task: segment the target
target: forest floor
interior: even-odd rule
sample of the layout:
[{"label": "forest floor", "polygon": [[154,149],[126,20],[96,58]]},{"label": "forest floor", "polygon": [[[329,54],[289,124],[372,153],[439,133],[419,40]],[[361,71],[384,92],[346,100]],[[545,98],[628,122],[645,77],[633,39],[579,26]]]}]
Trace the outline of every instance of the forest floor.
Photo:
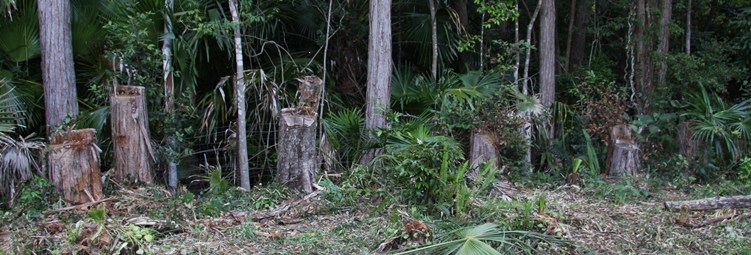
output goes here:
[{"label": "forest floor", "polygon": [[[61,211],[21,204],[13,211],[3,212],[0,222],[0,254],[374,254],[378,246],[403,231],[404,211],[411,211],[408,206],[385,205],[377,199],[358,198],[354,203],[331,202],[338,196],[323,194],[301,201],[298,195],[284,201],[282,193],[269,188],[245,192],[232,189],[221,199],[202,201],[189,195],[173,198],[162,188],[124,189],[108,195],[110,201],[86,208],[78,208]],[[510,197],[519,201],[544,201],[545,212],[534,211],[534,222],[540,230],[569,240],[573,245],[549,250],[553,254],[751,254],[751,219],[747,218],[748,210],[721,210],[706,212],[668,212],[662,208],[662,201],[690,199],[710,195],[726,186],[700,186],[679,190],[664,186],[658,188],[640,187],[638,182],[610,183],[584,189],[575,186],[541,187],[531,188],[519,187]],[[490,212],[487,218],[507,217],[508,221],[519,220],[519,207],[500,206]],[[293,202],[305,201],[274,217],[265,217],[271,209]],[[680,221],[699,222],[719,217],[728,219],[701,227],[687,227]],[[419,218],[436,230],[441,221]],[[401,250],[416,244],[406,242],[394,245]],[[504,206],[515,202],[493,202]]]}]

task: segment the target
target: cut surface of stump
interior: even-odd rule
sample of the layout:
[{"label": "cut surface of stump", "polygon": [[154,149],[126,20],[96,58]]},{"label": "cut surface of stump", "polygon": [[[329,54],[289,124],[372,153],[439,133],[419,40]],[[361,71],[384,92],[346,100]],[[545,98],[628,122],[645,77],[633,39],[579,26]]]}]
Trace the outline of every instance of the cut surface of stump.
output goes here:
[{"label": "cut surface of stump", "polygon": [[69,131],[59,132],[52,135],[49,147],[49,169],[50,179],[55,186],[57,192],[61,194],[66,202],[73,204],[80,204],[100,200],[103,196],[101,181],[101,175],[99,163],[99,155],[101,151],[96,144],[96,131],[93,129],[82,129]]},{"label": "cut surface of stump", "polygon": [[309,193],[313,191],[313,184],[320,169],[320,165],[318,157],[318,149],[316,148],[317,124],[317,114],[302,114],[297,108],[287,108],[282,110],[279,128],[279,140],[277,144],[277,173],[275,178],[277,182],[283,183],[292,188],[303,190]]},{"label": "cut surface of stump", "polygon": [[633,135],[633,131],[628,125],[618,125],[611,128],[609,139],[607,164],[606,162],[608,176],[613,177],[618,177],[635,174],[639,171],[641,164],[639,154],[639,146]]},{"label": "cut surface of stump", "polygon": [[151,183],[153,179],[152,166],[151,164],[154,159],[152,148],[150,142],[150,133],[148,127],[148,119],[144,87],[138,86],[118,86],[115,93],[110,94],[112,133],[112,138],[114,146],[114,173],[113,178],[120,182],[129,184],[146,183]]}]

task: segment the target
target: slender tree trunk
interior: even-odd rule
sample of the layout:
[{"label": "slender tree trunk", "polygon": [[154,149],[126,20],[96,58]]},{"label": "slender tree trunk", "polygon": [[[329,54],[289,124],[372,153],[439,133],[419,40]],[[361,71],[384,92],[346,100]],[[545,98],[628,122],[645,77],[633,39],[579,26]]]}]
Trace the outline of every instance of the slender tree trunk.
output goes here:
[{"label": "slender tree trunk", "polygon": [[[556,70],[555,66],[556,60],[555,42],[556,34],[555,28],[556,18],[556,5],[554,0],[546,0],[542,2],[540,26],[540,85],[541,103],[549,112],[555,100],[555,74]],[[553,125],[549,125],[549,130],[546,130],[549,138],[553,138],[554,130]]]},{"label": "slender tree trunk", "polygon": [[575,27],[574,27],[577,16],[577,0],[572,0],[571,3],[569,23],[568,25],[566,50],[565,55],[566,59],[566,63],[564,67],[564,71],[569,72],[571,65],[571,55],[573,36]]},{"label": "slender tree trunk", "polygon": [[[522,86],[522,93],[527,96],[530,95],[528,86],[530,62],[532,54],[531,53],[531,47],[528,47],[526,51],[525,58],[524,72]],[[539,0],[538,4],[533,13],[527,28],[527,34],[526,39],[527,43],[532,44],[532,31],[536,20],[539,14],[542,4],[543,0]]]},{"label": "slender tree trunk", "polygon": [[42,60],[42,79],[44,83],[45,115],[48,137],[52,132],[52,128],[60,125],[67,116],[76,117],[79,111],[77,100],[71,33],[71,16],[70,1],[64,0],[54,1],[38,0],[37,5],[39,23],[40,45]]},{"label": "slender tree trunk", "polygon": [[[174,106],[174,86],[172,60],[172,51],[171,53],[172,41],[171,36],[166,36],[163,42],[162,49],[163,78],[165,101],[165,112],[171,112]],[[169,15],[173,8],[174,0],[165,0],[165,11],[163,15],[165,20],[164,29],[164,34],[172,34],[173,32],[172,22]]]},{"label": "slender tree trunk", "polygon": [[[519,128],[519,131],[523,133],[528,146],[525,155],[525,159],[529,166],[532,166],[532,117],[528,111],[520,112],[524,120],[523,126]],[[524,73],[522,81],[522,93],[526,96],[530,95],[528,84],[529,78],[529,71],[531,56],[531,47],[527,47],[525,56]],[[526,40],[531,46],[532,35],[532,31],[536,20],[540,12],[541,7],[544,0],[540,0],[533,13],[527,28]],[[531,167],[529,171],[533,170]]]},{"label": "slender tree trunk", "polygon": [[[518,49],[515,54],[515,63],[513,68],[514,72],[514,82],[517,87],[517,89],[520,84],[520,79],[519,74],[520,76],[521,60],[521,53]],[[520,41],[520,34],[519,30],[520,24],[518,16],[514,21],[514,42],[518,44]],[[518,0],[516,0],[515,3],[515,7],[514,7],[516,12],[519,13],[519,5]]]},{"label": "slender tree trunk", "polygon": [[[390,93],[392,70],[392,54],[391,13],[391,0],[370,0],[370,6],[368,59],[368,67],[366,109],[366,116],[365,127],[368,129],[383,128],[388,126],[384,112],[390,108]],[[381,150],[372,150],[362,157],[361,164],[368,164]]]},{"label": "slender tree trunk", "polygon": [[669,25],[671,20],[672,12],[672,0],[662,0],[661,13],[659,24],[660,26],[660,35],[658,49],[662,56],[661,55],[659,66],[658,81],[657,86],[665,86],[667,81],[667,74],[668,68],[666,58],[669,53],[669,48],[670,32]]},{"label": "slender tree trunk", "polygon": [[576,16],[574,21],[573,34],[571,40],[571,49],[568,58],[568,65],[569,71],[575,71],[584,64],[587,52],[587,31],[592,13],[591,4],[592,4],[591,0],[578,0],[577,5]]},{"label": "slender tree trunk", "polygon": [[430,7],[431,24],[432,42],[432,64],[431,69],[432,77],[436,83],[437,82],[438,68],[438,57],[439,59],[438,52],[439,48],[438,41],[438,36],[437,25],[435,0],[428,0]]},{"label": "slender tree trunk", "polygon": [[236,101],[238,112],[238,119],[237,123],[238,127],[237,137],[238,159],[238,165],[236,169],[240,172],[240,187],[250,191],[249,168],[247,146],[245,96],[245,88],[244,71],[240,22],[238,13],[236,0],[230,0],[229,3],[232,20],[235,25],[234,29],[234,43],[236,66],[236,74],[235,85]]},{"label": "slender tree trunk", "polygon": [[[162,48],[163,80],[165,103],[165,112],[170,116],[174,114],[174,81],[172,61],[172,36],[166,36],[163,43]],[[173,191],[177,191],[178,179],[176,165],[177,165],[176,160],[172,157],[168,157],[167,182],[168,188]],[[164,29],[164,34],[169,34],[173,33],[172,21],[169,15],[172,11],[174,4],[174,0],[165,0],[165,10],[163,14],[165,20]],[[173,137],[168,136],[166,141],[170,141],[169,144],[174,144]]]},{"label": "slender tree trunk", "polygon": [[[469,2],[466,0],[457,0],[453,2],[453,8],[457,15],[460,26],[461,31],[459,32],[463,35],[469,34],[469,15],[467,6]],[[472,56],[470,52],[461,52],[459,55],[459,59],[456,64],[455,68],[460,72],[466,71],[467,68],[474,68],[473,66]]]},{"label": "slender tree trunk", "polygon": [[692,31],[691,27],[692,21],[692,0],[688,0],[686,18],[686,29],[685,48],[686,54],[691,54],[691,37]]}]

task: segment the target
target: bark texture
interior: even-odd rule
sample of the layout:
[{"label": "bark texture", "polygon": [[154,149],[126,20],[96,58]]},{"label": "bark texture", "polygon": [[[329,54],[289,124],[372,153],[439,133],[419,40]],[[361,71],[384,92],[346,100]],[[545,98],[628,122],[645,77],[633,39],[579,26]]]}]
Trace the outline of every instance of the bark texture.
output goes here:
[{"label": "bark texture", "polygon": [[686,9],[686,29],[685,46],[685,50],[686,54],[691,54],[691,41],[692,31],[691,27],[692,21],[692,0],[688,0],[687,6]]},{"label": "bark texture", "polygon": [[692,211],[701,210],[711,210],[725,208],[751,208],[751,195],[741,195],[739,196],[721,197],[717,197],[694,200],[680,201],[668,201],[664,202],[664,208],[673,211],[677,211],[688,210]]},{"label": "bark texture", "polygon": [[618,125],[611,128],[609,138],[607,163],[606,164],[607,168],[606,172],[609,177],[619,177],[627,175],[633,175],[639,171],[641,164],[639,154],[639,147],[637,142],[634,137],[633,132],[628,125]]},{"label": "bark texture", "polygon": [[[556,27],[556,0],[543,0],[540,12],[540,85],[541,102],[547,111],[552,111],[552,107],[555,99],[556,46]],[[549,117],[541,131],[546,133],[548,138],[552,141],[555,133],[555,128],[552,121]]]},{"label": "bark texture", "polygon": [[636,62],[635,73],[635,83],[637,111],[640,114],[651,115],[651,105],[650,98],[654,93],[655,89],[654,82],[654,70],[651,52],[654,48],[653,37],[648,35],[648,29],[655,23],[651,10],[656,6],[656,1],[639,0],[635,1],[636,19],[634,31],[635,53]]},{"label": "bark texture", "polygon": [[568,56],[568,65],[569,71],[575,71],[585,63],[586,59],[588,46],[587,43],[587,31],[592,13],[591,5],[592,6],[591,0],[577,0],[576,12],[574,20],[574,25],[572,33],[570,54]]},{"label": "bark texture", "polygon": [[60,0],[37,0],[37,8],[39,20],[40,45],[42,61],[41,60],[42,79],[44,84],[45,112],[48,135],[51,135],[50,127],[59,126],[67,115],[77,116],[79,111],[77,101],[71,33],[71,18],[70,1]]},{"label": "bark texture", "polygon": [[250,191],[249,167],[247,147],[247,133],[245,101],[245,90],[244,69],[240,25],[240,21],[238,13],[236,0],[230,0],[229,3],[232,20],[235,25],[234,29],[234,48],[236,64],[235,85],[236,92],[235,90],[238,118],[237,123],[238,127],[237,134],[237,146],[238,150],[237,161],[237,171],[239,171],[240,181],[240,187]]},{"label": "bark texture", "polygon": [[317,113],[308,114],[296,108],[287,108],[282,110],[279,128],[279,136],[277,146],[277,168],[276,181],[285,184],[290,187],[302,190],[309,193],[313,191],[313,185],[320,169],[320,163],[316,146]]},{"label": "bark texture", "polygon": [[662,0],[661,12],[659,24],[660,26],[660,30],[658,50],[662,55],[659,65],[658,80],[657,85],[661,86],[665,86],[667,81],[667,76],[668,66],[665,58],[669,52],[670,31],[669,26],[671,20],[672,12],[672,0]]},{"label": "bark texture", "polygon": [[[174,114],[173,110],[174,106],[174,79],[172,61],[172,38],[168,36],[163,39],[162,52],[163,78],[164,94],[165,100],[164,111],[169,115]],[[177,173],[176,168],[172,168],[177,164],[171,156],[168,163],[167,176],[167,180],[168,188],[173,191],[177,191]],[[165,0],[165,9],[163,14],[164,20],[164,33],[167,34],[173,33],[173,28],[170,14],[173,10],[174,2],[173,0]],[[169,136],[165,139],[171,144],[174,144],[174,137]]]},{"label": "bark texture", "polygon": [[432,78],[437,82],[438,68],[438,57],[439,59],[438,52],[439,49],[438,44],[438,38],[437,23],[436,14],[437,10],[435,0],[428,0],[430,8],[431,25],[432,45],[432,65],[431,70]]},{"label": "bark texture", "polygon": [[49,166],[50,180],[55,185],[57,193],[60,193],[65,201],[72,204],[80,204],[99,200],[104,196],[102,192],[101,174],[99,163],[99,155],[101,151],[96,144],[96,131],[93,129],[82,129],[69,131],[59,132],[52,135],[49,147]]},{"label": "bark texture", "polygon": [[[469,23],[468,0],[456,0],[452,2],[452,10],[456,13],[457,19],[459,23],[460,33],[464,35],[469,32]],[[458,55],[458,60],[455,62],[454,69],[461,73],[465,72],[468,68],[474,70],[475,63],[474,63],[472,54],[469,52],[460,52]]]},{"label": "bark texture", "polygon": [[144,87],[138,86],[118,86],[115,92],[110,95],[111,112],[112,138],[114,145],[114,179],[122,183],[133,184],[143,183],[150,184],[153,180],[152,162],[155,160],[151,144],[150,132],[148,126],[148,120],[146,100]]},{"label": "bark texture", "polygon": [[699,151],[700,143],[696,140],[692,139],[693,135],[693,132],[690,127],[690,123],[686,121],[681,121],[679,124],[679,130],[678,137],[680,148],[681,155],[683,155],[690,163],[699,155],[700,149]]},{"label": "bark texture", "polygon": [[549,110],[555,99],[555,72],[556,54],[555,50],[556,22],[556,9],[554,0],[541,0],[540,21],[540,83],[541,103]]},{"label": "bark texture", "polygon": [[570,12],[568,28],[567,33],[568,33],[567,38],[565,55],[566,59],[566,63],[564,67],[564,72],[569,72],[570,68],[571,58],[570,60],[573,35],[574,28],[576,17],[577,17],[576,6],[578,2],[577,0],[572,0],[570,4]]},{"label": "bark texture", "polygon": [[496,142],[497,138],[494,134],[481,129],[478,129],[473,132],[470,145],[471,146],[470,153],[470,164],[472,169],[476,169],[483,163],[490,162],[494,167],[498,168],[498,160],[500,156],[499,152],[496,146]]},{"label": "bark texture", "polygon": [[[370,0],[368,57],[367,91],[366,102],[366,118],[365,125],[366,129],[382,128],[388,126],[384,113],[390,106],[390,96],[392,68],[392,44],[391,21],[391,0]],[[366,164],[379,154],[381,150],[375,149],[365,154],[360,160],[361,164]]]}]

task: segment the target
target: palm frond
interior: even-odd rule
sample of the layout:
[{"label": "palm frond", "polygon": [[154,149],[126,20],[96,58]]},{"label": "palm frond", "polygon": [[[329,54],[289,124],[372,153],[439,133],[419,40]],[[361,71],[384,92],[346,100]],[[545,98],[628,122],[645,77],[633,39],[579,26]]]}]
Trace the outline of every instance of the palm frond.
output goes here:
[{"label": "palm frond", "polygon": [[41,53],[40,49],[38,33],[38,25],[36,10],[36,5],[34,1],[25,0],[19,3],[21,7],[19,11],[14,19],[0,19],[0,53],[5,53],[0,55],[6,55],[11,61],[18,62],[22,62],[39,57]]},{"label": "palm frond", "polygon": [[715,93],[709,93],[704,86],[700,85],[700,92],[688,95],[687,111],[681,115],[691,121],[691,128],[694,132],[692,139],[703,141],[713,146],[715,154],[720,157],[728,156],[735,161],[740,155],[738,152],[738,143],[737,139],[748,140],[751,138],[749,131],[751,128],[749,117],[751,113],[751,99],[738,103],[727,108],[724,101]]},{"label": "palm frond", "polygon": [[535,239],[539,241],[557,244],[569,244],[569,242],[555,237],[528,231],[510,231],[502,230],[495,224],[489,223],[485,223],[477,226],[461,229],[454,232],[444,239],[445,241],[403,252],[397,253],[395,255],[402,255],[423,253],[428,254],[452,254],[473,255],[477,254],[484,255],[493,255],[502,254],[499,249],[508,252],[505,254],[532,254],[536,253],[536,249],[528,244],[524,239]]}]

